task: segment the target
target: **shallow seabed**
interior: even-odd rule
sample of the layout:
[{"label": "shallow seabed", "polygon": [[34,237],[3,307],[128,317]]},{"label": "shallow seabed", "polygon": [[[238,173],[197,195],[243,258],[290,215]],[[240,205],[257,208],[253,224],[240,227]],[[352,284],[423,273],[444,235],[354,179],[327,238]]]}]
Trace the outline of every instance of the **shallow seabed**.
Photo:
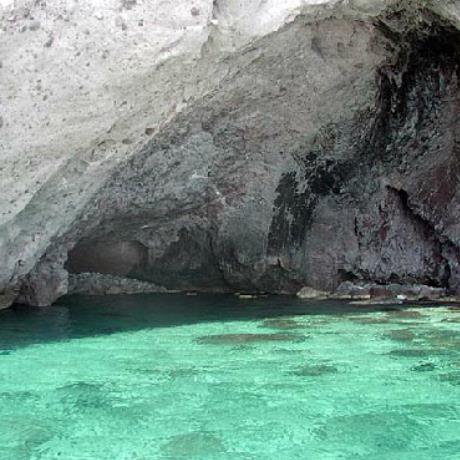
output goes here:
[{"label": "shallow seabed", "polygon": [[327,459],[458,460],[460,456],[460,311],[446,307],[401,309],[397,307],[367,308],[329,302],[309,303],[281,296],[242,301],[230,296],[145,295],[106,298],[74,297],[64,299],[54,307],[36,310],[12,310],[0,312],[0,460],[37,459],[176,459],[287,459],[318,460]]}]

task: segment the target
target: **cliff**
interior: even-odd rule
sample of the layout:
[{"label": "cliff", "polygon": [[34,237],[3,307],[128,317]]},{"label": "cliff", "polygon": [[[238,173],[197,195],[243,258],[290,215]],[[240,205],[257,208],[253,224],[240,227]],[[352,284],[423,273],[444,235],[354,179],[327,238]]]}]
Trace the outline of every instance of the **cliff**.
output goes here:
[{"label": "cliff", "polygon": [[70,273],[96,273],[139,280],[164,289],[235,291],[295,292],[305,285],[330,292],[343,282],[419,284],[460,292],[460,71],[460,1],[322,0],[110,0],[37,2],[32,0],[10,0],[0,5],[0,262],[0,296],[4,306],[16,300],[33,305],[47,305],[68,291]]}]

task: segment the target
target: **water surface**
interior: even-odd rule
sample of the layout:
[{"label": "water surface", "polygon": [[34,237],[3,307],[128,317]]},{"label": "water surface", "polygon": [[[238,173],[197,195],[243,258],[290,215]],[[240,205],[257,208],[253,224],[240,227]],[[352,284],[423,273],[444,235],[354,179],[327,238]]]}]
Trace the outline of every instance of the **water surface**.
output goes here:
[{"label": "water surface", "polygon": [[444,459],[460,459],[460,309],[417,307],[402,310],[397,307],[368,308],[328,302],[310,303],[286,297],[270,297],[243,301],[231,296],[143,295],[120,297],[68,297],[53,307],[34,310],[9,310],[0,312],[0,460],[37,459],[175,459],[314,459]]}]

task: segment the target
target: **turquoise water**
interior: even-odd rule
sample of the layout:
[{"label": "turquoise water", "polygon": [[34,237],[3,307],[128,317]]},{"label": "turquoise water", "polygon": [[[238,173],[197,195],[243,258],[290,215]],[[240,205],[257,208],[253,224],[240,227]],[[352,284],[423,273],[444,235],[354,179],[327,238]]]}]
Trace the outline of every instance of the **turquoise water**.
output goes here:
[{"label": "turquoise water", "polygon": [[0,312],[0,460],[38,459],[177,459],[304,459],[414,459],[460,459],[460,310],[440,308],[367,308],[328,303],[309,303],[283,297],[242,300],[229,296],[205,296],[155,295],[99,298],[75,297],[62,300],[59,305],[39,310],[12,310]]}]

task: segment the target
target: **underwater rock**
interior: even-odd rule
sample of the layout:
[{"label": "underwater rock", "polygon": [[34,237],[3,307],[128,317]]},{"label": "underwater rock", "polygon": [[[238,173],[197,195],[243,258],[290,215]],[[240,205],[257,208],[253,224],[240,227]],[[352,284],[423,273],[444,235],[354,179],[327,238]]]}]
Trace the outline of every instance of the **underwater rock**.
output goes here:
[{"label": "underwater rock", "polygon": [[392,340],[398,341],[407,342],[413,341],[416,337],[416,335],[409,329],[398,329],[389,332],[385,334],[385,337],[389,338]]},{"label": "underwater rock", "polygon": [[264,321],[261,327],[277,329],[296,329],[302,326],[301,324],[296,321],[292,319],[276,318],[272,319],[268,319]]},{"label": "underwater rock", "polygon": [[177,435],[172,437],[165,443],[161,447],[161,451],[166,457],[164,458],[180,459],[197,458],[205,458],[210,455],[220,455],[218,454],[226,451],[223,443],[219,437],[212,433],[208,432],[192,432]]},{"label": "underwater rock", "polygon": [[390,310],[387,310],[387,315],[395,318],[402,319],[419,319],[425,317],[419,312],[414,310],[398,309],[394,309]]},{"label": "underwater rock", "polygon": [[388,355],[396,357],[406,357],[410,358],[414,357],[419,358],[417,357],[423,358],[441,354],[443,353],[436,350],[421,348],[402,348],[400,349],[396,349],[389,351]]},{"label": "underwater rock", "polygon": [[307,376],[312,377],[321,376],[329,374],[333,374],[338,372],[338,370],[335,366],[324,364],[318,364],[316,365],[312,364],[303,366],[295,371],[294,370],[294,374],[300,376]]},{"label": "underwater rock", "polygon": [[454,372],[445,373],[440,375],[439,378],[441,381],[449,383],[453,385],[460,385],[460,371],[452,371]]},{"label": "underwater rock", "polygon": [[412,371],[421,372],[428,372],[432,371],[436,369],[436,365],[434,363],[428,362],[424,362],[410,368]]},{"label": "underwater rock", "polygon": [[307,337],[299,334],[275,333],[270,334],[244,333],[239,334],[219,334],[200,337],[196,339],[196,343],[201,344],[224,345],[238,345],[242,344],[263,342],[282,341],[303,341]]}]

